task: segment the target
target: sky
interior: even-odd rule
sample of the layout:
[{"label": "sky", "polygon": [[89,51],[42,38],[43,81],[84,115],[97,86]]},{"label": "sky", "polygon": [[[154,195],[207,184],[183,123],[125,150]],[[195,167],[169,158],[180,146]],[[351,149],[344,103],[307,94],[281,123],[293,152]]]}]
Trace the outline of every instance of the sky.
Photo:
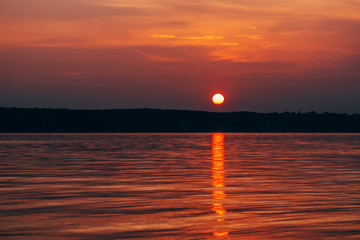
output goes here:
[{"label": "sky", "polygon": [[[260,112],[307,111],[349,113],[360,112],[360,0],[195,0],[6,0],[0,0],[0,107],[46,107],[88,109],[145,108],[181,109],[215,111],[255,111]],[[216,91],[225,94],[225,103],[219,107],[212,104],[211,98]]]}]

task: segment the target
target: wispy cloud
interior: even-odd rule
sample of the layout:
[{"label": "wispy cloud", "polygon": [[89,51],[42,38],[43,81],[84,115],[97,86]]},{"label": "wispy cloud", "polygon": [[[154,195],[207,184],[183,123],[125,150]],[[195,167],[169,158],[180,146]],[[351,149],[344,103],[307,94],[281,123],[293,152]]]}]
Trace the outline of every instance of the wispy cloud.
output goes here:
[{"label": "wispy cloud", "polygon": [[155,38],[171,39],[188,40],[220,40],[224,38],[224,36],[213,35],[197,36],[180,36],[168,34],[150,34],[150,37]]},{"label": "wispy cloud", "polygon": [[179,38],[175,35],[163,34],[150,34],[150,37],[155,38],[171,39],[177,39]]},{"label": "wispy cloud", "polygon": [[146,57],[148,61],[157,62],[175,62],[183,60],[182,58],[171,57],[167,56],[161,56],[153,54],[148,53],[140,50],[136,50],[136,52]]},{"label": "wispy cloud", "polygon": [[254,34],[238,34],[240,35],[235,35],[235,37],[239,37],[251,39],[255,40],[259,40],[263,39],[260,35]]},{"label": "wispy cloud", "polygon": [[224,36],[187,36],[185,37],[179,37],[179,39],[188,40],[219,40],[224,38]]},{"label": "wispy cloud", "polygon": [[240,45],[236,42],[224,42],[226,43],[222,43],[219,45],[228,46],[235,46]]},{"label": "wispy cloud", "polygon": [[30,19],[46,19],[68,21],[72,21],[84,19],[91,19],[110,16],[146,16],[149,14],[145,8],[133,6],[131,7],[117,7],[104,5],[95,5],[90,2],[75,0],[38,0],[34,1],[30,0],[19,0],[15,1],[0,1],[0,16],[7,16]]},{"label": "wispy cloud", "polygon": [[252,26],[246,26],[246,28],[252,30],[256,30],[256,27]]},{"label": "wispy cloud", "polygon": [[262,47],[267,48],[274,48],[279,47],[282,45],[278,44],[266,44]]}]

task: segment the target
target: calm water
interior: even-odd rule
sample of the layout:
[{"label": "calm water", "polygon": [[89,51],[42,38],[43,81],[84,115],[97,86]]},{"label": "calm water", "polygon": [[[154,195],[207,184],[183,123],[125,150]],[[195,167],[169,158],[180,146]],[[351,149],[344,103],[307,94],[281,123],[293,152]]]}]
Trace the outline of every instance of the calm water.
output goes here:
[{"label": "calm water", "polygon": [[360,239],[360,134],[231,134],[216,133],[208,134],[0,134],[0,239],[119,239],[123,238],[142,239],[287,239]]}]

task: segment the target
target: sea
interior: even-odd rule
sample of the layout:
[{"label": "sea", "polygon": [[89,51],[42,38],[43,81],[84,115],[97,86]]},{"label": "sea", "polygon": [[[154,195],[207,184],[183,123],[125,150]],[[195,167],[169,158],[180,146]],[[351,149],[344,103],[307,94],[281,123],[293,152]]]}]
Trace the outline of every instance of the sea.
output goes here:
[{"label": "sea", "polygon": [[360,239],[360,134],[326,133],[140,133],[115,134],[111,133],[81,134],[75,133],[57,134],[0,134],[0,239],[23,240],[60,239],[65,240],[160,239],[239,239],[243,240],[294,239],[318,240],[322,239],[351,240]]}]

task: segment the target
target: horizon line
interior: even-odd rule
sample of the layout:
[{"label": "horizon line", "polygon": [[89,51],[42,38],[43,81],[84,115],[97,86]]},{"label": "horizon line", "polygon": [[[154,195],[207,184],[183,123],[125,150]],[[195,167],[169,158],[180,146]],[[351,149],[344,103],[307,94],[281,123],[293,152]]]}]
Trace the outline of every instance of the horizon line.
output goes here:
[{"label": "horizon line", "polygon": [[121,110],[126,111],[131,110],[129,111],[138,110],[146,110],[169,111],[184,111],[193,112],[216,113],[222,114],[239,113],[239,112],[246,113],[269,114],[275,114],[273,113],[282,114],[288,113],[293,114],[310,114],[308,113],[317,114],[343,114],[351,116],[352,115],[359,115],[360,113],[360,112],[351,113],[341,112],[332,112],[324,111],[326,112],[308,111],[303,111],[303,112],[299,110],[297,111],[284,111],[280,112],[276,111],[268,112],[261,112],[244,110],[232,111],[212,111],[202,110],[184,109],[180,109],[152,108],[148,107],[134,108],[92,108],[94,109],[88,108],[82,108],[84,109],[77,108],[55,107],[4,107],[0,106],[0,109],[17,109],[40,110],[58,110],[81,111],[117,111]]}]

